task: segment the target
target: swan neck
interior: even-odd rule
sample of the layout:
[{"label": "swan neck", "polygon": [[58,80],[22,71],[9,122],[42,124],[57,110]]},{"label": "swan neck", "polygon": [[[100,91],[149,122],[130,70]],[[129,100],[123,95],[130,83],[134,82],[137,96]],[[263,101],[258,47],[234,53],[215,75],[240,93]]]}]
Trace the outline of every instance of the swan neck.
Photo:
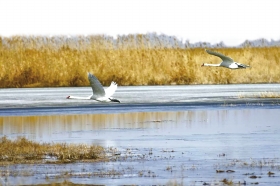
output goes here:
[{"label": "swan neck", "polygon": [[221,65],[219,64],[212,64],[204,63],[204,66],[207,66],[218,67]]},{"label": "swan neck", "polygon": [[91,98],[89,97],[84,97],[74,96],[70,96],[69,99],[74,99],[85,100],[89,100]]}]

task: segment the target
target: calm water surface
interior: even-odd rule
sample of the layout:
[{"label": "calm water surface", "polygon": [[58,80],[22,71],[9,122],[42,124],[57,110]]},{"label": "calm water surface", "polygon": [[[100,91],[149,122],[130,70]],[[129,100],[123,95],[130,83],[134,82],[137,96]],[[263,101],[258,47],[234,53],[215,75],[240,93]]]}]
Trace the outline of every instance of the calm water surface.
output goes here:
[{"label": "calm water surface", "polygon": [[[213,184],[217,183],[221,184],[222,179],[231,180],[235,183],[257,183],[261,185],[280,185],[280,179],[280,110],[271,108],[246,109],[235,109],[233,106],[214,110],[194,110],[175,112],[142,112],[107,114],[54,115],[44,116],[6,116],[0,117],[0,136],[5,135],[12,139],[22,136],[38,142],[57,142],[99,144],[105,147],[113,147],[121,155],[113,161],[100,163],[80,163],[61,165],[21,165],[9,166],[8,169],[30,173],[16,176],[1,177],[2,183],[16,184],[20,183],[31,184],[59,182],[66,180],[78,183],[115,185],[132,184],[145,184],[145,185],[174,183],[188,185],[201,185],[205,183]],[[234,173],[216,173],[216,170],[234,170]],[[274,176],[267,176],[268,171],[275,172]],[[104,175],[103,172],[114,172],[117,174]],[[256,179],[250,178],[251,175],[257,175]],[[2,172],[8,167],[0,167]],[[70,172],[72,176],[65,176]]]}]

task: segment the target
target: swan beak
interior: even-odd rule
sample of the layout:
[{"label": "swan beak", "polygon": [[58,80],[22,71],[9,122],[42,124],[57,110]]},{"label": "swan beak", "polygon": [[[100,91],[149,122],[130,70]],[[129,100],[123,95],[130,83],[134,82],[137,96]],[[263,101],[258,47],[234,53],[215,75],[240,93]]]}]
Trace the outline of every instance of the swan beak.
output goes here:
[{"label": "swan beak", "polygon": [[67,96],[66,99],[70,99],[70,96]]},{"label": "swan beak", "polygon": [[109,98],[111,102],[116,102],[120,103],[121,102],[117,99],[115,99]]}]

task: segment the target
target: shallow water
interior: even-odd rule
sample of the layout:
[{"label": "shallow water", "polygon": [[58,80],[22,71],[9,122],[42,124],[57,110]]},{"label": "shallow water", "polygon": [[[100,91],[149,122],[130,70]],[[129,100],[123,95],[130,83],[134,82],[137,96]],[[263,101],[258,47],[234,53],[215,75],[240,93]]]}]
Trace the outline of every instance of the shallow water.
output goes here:
[{"label": "shallow water", "polygon": [[254,107],[258,106],[265,107],[276,107],[280,108],[280,99],[259,99],[260,93],[268,92],[278,94],[280,91],[280,84],[243,84],[239,85],[191,85],[169,86],[119,86],[114,97],[120,100],[122,104],[111,104],[102,103],[92,100],[78,100],[66,99],[67,95],[82,96],[88,96],[93,93],[90,87],[49,88],[32,88],[10,89],[0,89],[0,116],[31,115],[62,115],[69,114],[73,115],[78,114],[120,113],[133,112],[180,111],[205,108],[208,109],[215,109],[218,107],[232,105],[236,107]]},{"label": "shallow water", "polygon": [[[280,151],[280,110],[271,108],[245,108],[225,107],[218,109],[212,109],[165,112],[145,112],[102,114],[55,115],[41,116],[6,116],[0,117],[0,136],[5,135],[13,139],[19,136],[24,136],[29,139],[42,142],[93,143],[108,147],[116,148],[119,155],[109,162],[104,163],[78,163],[62,165],[17,165],[6,167],[0,167],[2,173],[0,181],[11,184],[32,184],[58,182],[66,180],[76,183],[84,183],[113,185],[134,184],[149,185],[174,183],[189,185],[201,185],[205,183],[213,184],[217,183],[221,184],[221,180],[226,178],[236,183],[240,182],[249,184],[257,182],[261,185],[280,185],[280,161],[279,157]],[[18,171],[18,176],[3,176],[3,171],[8,170]],[[227,172],[216,173],[216,170],[235,170],[231,173]],[[268,171],[275,172],[273,176],[267,176]],[[257,175],[256,179],[250,178],[252,174]]]}]

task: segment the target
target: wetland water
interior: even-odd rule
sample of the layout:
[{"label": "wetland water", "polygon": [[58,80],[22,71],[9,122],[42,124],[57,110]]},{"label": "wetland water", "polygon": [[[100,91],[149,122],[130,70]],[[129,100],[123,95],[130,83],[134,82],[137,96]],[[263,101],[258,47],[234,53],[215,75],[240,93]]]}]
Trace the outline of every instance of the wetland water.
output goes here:
[{"label": "wetland water", "polygon": [[[152,98],[144,94],[140,100],[141,91],[132,89],[125,92],[138,92],[125,99],[127,107],[104,105],[93,102],[89,107],[88,102],[67,101],[58,98],[65,94],[64,90],[46,94],[42,99],[38,94],[43,89],[19,89],[22,93],[11,94],[10,98],[21,94],[27,90],[25,105],[0,100],[0,105],[8,109],[3,109],[0,118],[0,135],[13,139],[22,136],[38,142],[57,142],[98,144],[115,150],[115,154],[109,162],[91,163],[20,165],[1,166],[0,183],[3,185],[48,183],[70,181],[74,183],[87,184],[122,185],[132,184],[141,185],[155,185],[178,184],[187,185],[222,184],[222,180],[226,179],[235,183],[239,183],[266,185],[279,185],[280,181],[280,108],[277,99],[269,101],[250,99],[241,100],[236,98],[241,91],[245,94],[261,92],[279,89],[275,84],[269,89],[267,85],[262,88],[246,86],[242,89],[230,86],[225,89],[222,85],[219,90],[211,89],[216,95],[206,97],[198,92],[207,90],[207,86],[202,88],[193,86],[193,90],[188,95],[183,93],[181,102],[188,101],[186,97],[203,100],[211,104],[179,104],[177,98],[175,103],[162,99],[167,103],[154,109],[153,104],[139,101],[150,99],[152,103],[161,102],[156,97]],[[44,113],[52,106],[59,106],[61,111],[56,114]],[[174,86],[174,95],[178,95],[180,91],[189,87]],[[160,98],[166,97],[173,92],[171,90],[159,93]],[[96,105],[100,108],[99,112],[88,113],[83,111],[95,108]],[[72,109],[68,113],[63,109],[73,108],[73,104],[78,114]],[[128,112],[130,102],[133,106],[133,112]],[[47,98],[53,98],[52,104],[46,102]],[[139,96],[137,105],[132,101]],[[107,108],[114,110],[105,114]],[[18,96],[18,100],[25,99]],[[45,107],[38,107],[39,103]],[[34,93],[27,94],[29,90]],[[268,176],[268,172],[274,172]],[[140,108],[138,102],[142,103]],[[179,95],[172,97],[179,98]]]}]

